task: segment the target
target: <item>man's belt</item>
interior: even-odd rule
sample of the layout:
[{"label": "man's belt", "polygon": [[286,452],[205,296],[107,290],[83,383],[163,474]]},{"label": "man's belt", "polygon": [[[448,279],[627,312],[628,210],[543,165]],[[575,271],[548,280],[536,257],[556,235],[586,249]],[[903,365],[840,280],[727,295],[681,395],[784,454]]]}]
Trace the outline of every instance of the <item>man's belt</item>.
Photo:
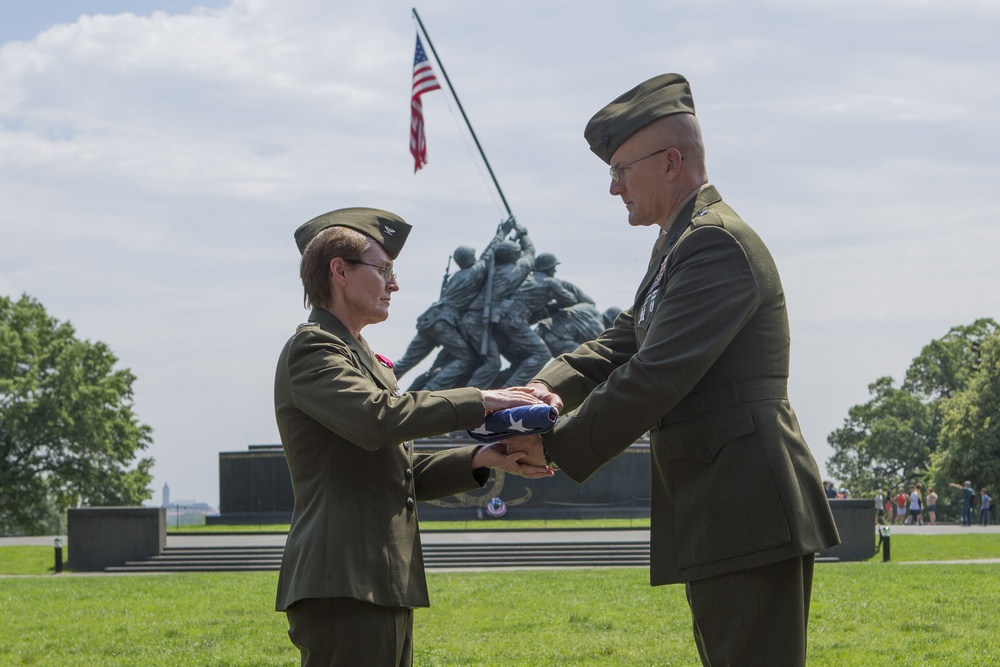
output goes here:
[{"label": "man's belt", "polygon": [[787,380],[783,378],[758,378],[760,379],[737,380],[728,384],[696,392],[685,397],[658,422],[657,427],[663,428],[672,424],[713,412],[756,401],[769,400],[781,400],[787,398]]}]

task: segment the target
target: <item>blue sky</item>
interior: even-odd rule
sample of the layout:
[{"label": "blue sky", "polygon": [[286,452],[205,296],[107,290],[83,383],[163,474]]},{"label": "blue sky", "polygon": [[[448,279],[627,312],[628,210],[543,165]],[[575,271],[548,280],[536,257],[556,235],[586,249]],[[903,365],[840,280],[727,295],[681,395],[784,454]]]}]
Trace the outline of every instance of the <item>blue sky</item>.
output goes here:
[{"label": "blue sky", "polygon": [[209,0],[201,2],[158,0],[36,0],[32,2],[12,1],[0,6],[0,43],[17,40],[32,40],[41,32],[57,24],[74,24],[84,15],[108,15],[131,13],[140,16],[148,16],[154,12],[182,13],[197,8],[224,7],[227,3],[223,0]]},{"label": "blue sky", "polygon": [[[271,404],[274,362],[285,339],[304,318],[292,231],[303,221],[337,207],[363,205],[395,210],[415,226],[397,266],[403,290],[394,297],[389,321],[364,332],[375,350],[394,358],[403,354],[417,315],[434,299],[448,255],[459,243],[482,247],[505,213],[453,103],[444,90],[424,96],[429,165],[414,175],[408,150],[409,92],[415,28],[408,2],[331,3],[321,0],[221,0],[210,2],[6,2],[0,11],[0,294],[31,294],[86,339],[105,341],[136,375],[136,412],[154,431],[154,502],[167,481],[174,499],[218,500],[218,453],[278,441]],[[792,331],[791,401],[821,466],[830,455],[825,436],[841,425],[850,406],[867,400],[867,384],[886,374],[899,379],[922,346],[957,325],[998,315],[1000,182],[998,5],[991,1],[822,0],[817,2],[714,0],[677,7],[651,0],[620,7],[579,1],[482,3],[435,0],[417,6],[512,208],[541,251],[559,255],[559,275],[576,282],[603,307],[629,304],[656,231],[629,228],[619,199],[609,197],[607,167],[589,152],[581,133],[596,109],[649,76],[676,70],[689,77],[707,143],[709,176],[726,199],[766,240],[783,274]]]}]

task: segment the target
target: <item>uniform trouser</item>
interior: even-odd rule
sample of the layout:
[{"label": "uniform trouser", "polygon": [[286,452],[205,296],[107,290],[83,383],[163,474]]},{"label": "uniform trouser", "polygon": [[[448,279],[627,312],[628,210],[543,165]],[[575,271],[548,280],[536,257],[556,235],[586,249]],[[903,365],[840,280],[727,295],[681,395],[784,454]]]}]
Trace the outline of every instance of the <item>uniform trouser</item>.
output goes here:
[{"label": "uniform trouser", "polygon": [[288,634],[294,645],[300,650],[302,667],[411,667],[413,651],[412,644],[413,610],[408,608],[384,607],[349,598],[301,599],[286,610],[289,627]]},{"label": "uniform trouser", "polygon": [[806,640],[814,561],[812,554],[769,565],[692,582],[686,584],[687,597],[692,613],[695,638],[703,665],[707,667],[729,667],[759,665],[771,667],[804,667],[806,659]]}]

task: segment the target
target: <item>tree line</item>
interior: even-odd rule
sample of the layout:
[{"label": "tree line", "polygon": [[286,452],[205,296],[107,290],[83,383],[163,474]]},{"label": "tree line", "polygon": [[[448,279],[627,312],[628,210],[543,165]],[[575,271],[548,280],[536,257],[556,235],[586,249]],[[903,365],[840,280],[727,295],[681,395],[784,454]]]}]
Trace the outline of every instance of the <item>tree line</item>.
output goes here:
[{"label": "tree line", "polygon": [[950,489],[949,484],[971,481],[975,489],[1000,490],[1000,331],[994,319],[982,318],[969,325],[952,327],[946,335],[927,344],[911,363],[900,385],[889,376],[878,378],[868,386],[869,401],[851,407],[842,427],[827,436],[834,453],[827,461],[827,470],[857,497],[872,497],[880,487],[887,492],[919,482],[939,492],[938,517],[955,518],[959,513],[961,493]]},{"label": "tree line", "polygon": [[[128,368],[115,368],[119,360],[104,343],[79,340],[72,325],[50,316],[40,302],[24,294],[16,301],[0,295],[0,534],[39,534],[63,532],[66,508],[83,506],[138,505],[151,497],[153,458],[140,456],[152,442],[152,428],[139,422],[134,410],[132,385],[136,378]],[[827,437],[834,452],[826,469],[857,497],[872,497],[880,487],[889,493],[898,486],[919,483],[939,491],[938,518],[957,518],[960,495],[947,485],[971,480],[973,487],[1000,491],[1000,326],[991,318],[982,318],[969,325],[953,327],[946,335],[929,343],[911,363],[901,384],[886,375],[868,385],[870,400],[850,408],[843,425]]]}]

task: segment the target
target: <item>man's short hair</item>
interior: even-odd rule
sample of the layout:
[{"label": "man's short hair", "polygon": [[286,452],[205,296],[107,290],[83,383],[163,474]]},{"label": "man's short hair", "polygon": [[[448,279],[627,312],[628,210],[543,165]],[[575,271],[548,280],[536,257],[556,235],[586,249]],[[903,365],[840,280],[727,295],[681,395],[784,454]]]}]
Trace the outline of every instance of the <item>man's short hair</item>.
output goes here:
[{"label": "man's short hair", "polygon": [[705,164],[705,148],[700,123],[693,114],[673,114],[657,121],[662,124],[662,128],[673,144],[679,150],[686,161],[703,168]]}]

